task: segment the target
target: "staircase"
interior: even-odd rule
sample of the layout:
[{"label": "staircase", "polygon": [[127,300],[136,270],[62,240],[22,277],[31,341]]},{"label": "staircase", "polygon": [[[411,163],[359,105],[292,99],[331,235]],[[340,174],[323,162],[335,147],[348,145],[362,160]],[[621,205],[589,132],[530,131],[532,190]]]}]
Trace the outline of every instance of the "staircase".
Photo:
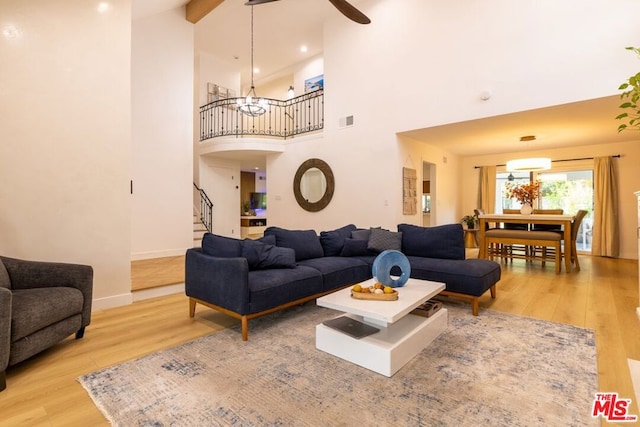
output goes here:
[{"label": "staircase", "polygon": [[205,233],[208,231],[204,224],[201,221],[198,214],[194,212],[193,217],[193,247],[200,248],[202,239]]}]

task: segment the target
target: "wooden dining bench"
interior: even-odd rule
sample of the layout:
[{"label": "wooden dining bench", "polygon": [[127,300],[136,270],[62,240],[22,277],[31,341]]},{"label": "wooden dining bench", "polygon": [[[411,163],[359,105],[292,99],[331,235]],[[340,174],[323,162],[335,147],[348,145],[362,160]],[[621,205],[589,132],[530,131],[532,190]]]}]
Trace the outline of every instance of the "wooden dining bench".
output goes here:
[{"label": "wooden dining bench", "polygon": [[[547,259],[545,247],[554,247],[555,251],[554,261],[556,274],[561,272],[562,257],[561,244],[564,236],[560,233],[551,231],[536,231],[501,229],[490,229],[485,232],[485,244],[488,248],[488,254],[491,260],[496,256],[504,257],[508,255],[502,252],[511,245],[522,245],[532,249],[525,251],[523,254],[511,253],[507,256],[511,258],[521,258],[529,260],[541,259],[543,266]],[[541,258],[536,257],[536,247],[543,247],[543,253]]]}]

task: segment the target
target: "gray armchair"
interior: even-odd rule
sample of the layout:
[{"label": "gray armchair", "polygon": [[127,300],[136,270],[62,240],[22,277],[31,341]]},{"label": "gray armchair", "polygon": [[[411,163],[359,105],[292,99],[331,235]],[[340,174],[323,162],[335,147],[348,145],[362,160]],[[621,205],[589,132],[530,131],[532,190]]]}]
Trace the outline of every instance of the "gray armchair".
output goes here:
[{"label": "gray armchair", "polygon": [[74,333],[77,339],[82,338],[86,326],[90,323],[93,285],[93,270],[91,266],[74,264],[29,261],[10,258],[0,256],[0,392],[6,388],[6,369],[46,349]]}]

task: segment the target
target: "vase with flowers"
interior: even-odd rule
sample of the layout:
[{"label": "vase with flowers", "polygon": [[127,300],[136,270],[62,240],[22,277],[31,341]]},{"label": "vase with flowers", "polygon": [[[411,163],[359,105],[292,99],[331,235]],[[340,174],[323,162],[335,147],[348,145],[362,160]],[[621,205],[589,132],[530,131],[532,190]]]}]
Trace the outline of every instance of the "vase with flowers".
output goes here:
[{"label": "vase with flowers", "polygon": [[522,184],[517,184],[507,183],[505,187],[506,191],[506,197],[511,198],[515,198],[521,205],[521,213],[527,215],[533,213],[533,203],[540,195],[540,181],[535,181],[537,182]]}]

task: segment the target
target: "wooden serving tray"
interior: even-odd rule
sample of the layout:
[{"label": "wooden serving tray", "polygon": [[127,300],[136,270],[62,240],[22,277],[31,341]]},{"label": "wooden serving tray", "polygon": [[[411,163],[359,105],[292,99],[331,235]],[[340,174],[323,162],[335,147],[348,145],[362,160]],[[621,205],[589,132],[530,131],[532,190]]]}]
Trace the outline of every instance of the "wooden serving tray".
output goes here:
[{"label": "wooden serving tray", "polygon": [[355,292],[351,291],[351,297],[355,299],[369,300],[388,301],[398,300],[398,292],[394,290],[394,292],[389,294],[379,294],[369,293]]}]

